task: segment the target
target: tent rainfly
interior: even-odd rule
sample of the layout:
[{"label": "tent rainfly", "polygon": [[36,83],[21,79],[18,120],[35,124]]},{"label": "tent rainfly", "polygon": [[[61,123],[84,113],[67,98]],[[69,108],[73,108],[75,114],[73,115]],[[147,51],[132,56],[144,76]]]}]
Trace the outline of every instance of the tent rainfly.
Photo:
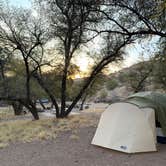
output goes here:
[{"label": "tent rainfly", "polygon": [[155,110],[156,120],[161,124],[161,128],[164,135],[165,137],[166,135],[166,94],[161,93],[157,92],[153,92],[149,91],[147,92],[142,92],[136,93],[130,96],[126,99],[126,102],[131,103],[138,106],[140,108],[153,108]]}]

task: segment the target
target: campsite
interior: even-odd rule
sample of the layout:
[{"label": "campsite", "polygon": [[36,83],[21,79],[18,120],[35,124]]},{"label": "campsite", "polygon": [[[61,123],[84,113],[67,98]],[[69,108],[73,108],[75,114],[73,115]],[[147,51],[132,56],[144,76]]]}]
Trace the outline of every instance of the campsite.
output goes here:
[{"label": "campsite", "polygon": [[[40,125],[34,124],[38,129],[42,124],[42,128],[38,132],[36,128],[36,138],[39,140],[35,140],[31,141],[33,135],[27,136],[24,141],[18,141],[19,137],[15,138],[12,136],[11,138],[14,142],[4,148],[0,148],[0,160],[2,166],[20,166],[25,165],[29,166],[33,165],[38,166],[46,166],[44,165],[53,166],[67,166],[65,165],[74,166],[78,165],[83,166],[87,165],[92,166],[115,166],[119,165],[132,166],[137,166],[141,165],[150,166],[161,166],[165,165],[166,159],[166,144],[157,144],[157,152],[143,153],[130,154],[124,153],[109,149],[93,145],[91,143],[95,133],[101,113],[101,110],[96,111],[96,113],[88,112],[88,109],[81,115],[73,115],[76,117],[71,117],[70,120],[71,121],[65,120],[58,122],[52,124],[52,121],[46,122],[40,122]],[[18,123],[14,125],[15,129],[13,128],[8,134],[9,138],[10,134],[16,132],[23,136],[22,132],[25,131],[18,127],[19,123]],[[47,131],[49,125],[49,129],[54,129],[54,136],[50,135],[47,139],[46,135],[45,126]],[[23,127],[25,127],[24,123],[20,122]],[[60,131],[55,131],[57,128]],[[25,123],[27,126],[28,122]],[[16,126],[18,128],[16,131]],[[29,129],[30,132],[30,126]]]},{"label": "campsite", "polygon": [[166,162],[166,0],[154,0],[148,1],[138,0],[16,0],[0,0],[0,166],[141,166],[164,166]]}]

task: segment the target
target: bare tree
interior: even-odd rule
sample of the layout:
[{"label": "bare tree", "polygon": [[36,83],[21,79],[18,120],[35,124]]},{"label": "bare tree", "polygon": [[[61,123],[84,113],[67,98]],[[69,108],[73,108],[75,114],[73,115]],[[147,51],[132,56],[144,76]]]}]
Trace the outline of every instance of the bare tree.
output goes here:
[{"label": "bare tree", "polygon": [[[17,98],[11,99],[19,101],[31,111],[36,120],[39,118],[37,112],[31,93],[31,88],[30,83],[32,76],[36,78],[38,82],[51,99],[56,109],[56,116],[62,118],[68,115],[76,104],[85,94],[87,89],[92,85],[94,80],[105,67],[110,63],[122,59],[126,45],[131,44],[140,39],[153,35],[157,35],[161,37],[166,37],[166,32],[162,27],[159,20],[164,20],[160,18],[160,10],[159,6],[162,1],[158,4],[154,1],[149,2],[125,0],[126,1],[118,0],[71,0],[37,0],[40,4],[39,15],[44,13],[45,16],[34,18],[28,10],[8,9],[3,6],[0,12],[0,41],[9,47],[16,54],[21,55],[25,66],[25,84],[26,94],[24,99]],[[100,54],[89,75],[78,93],[73,100],[71,105],[66,109],[67,91],[68,77],[73,58],[78,55],[78,51],[81,47],[94,39],[94,38],[99,35],[105,39],[105,46]],[[41,68],[42,64],[44,44],[48,41],[49,36],[57,42],[57,49],[64,62],[59,64],[63,70],[61,78],[61,106],[59,107],[55,96],[46,85],[43,80],[42,72]],[[45,19],[49,21],[49,25],[48,29],[51,29],[52,35],[48,35],[45,24],[41,22]],[[159,17],[155,14],[159,12]]]},{"label": "bare tree", "polygon": [[106,28],[101,30],[100,33],[103,32],[118,33],[129,36],[138,37],[145,37],[148,35],[157,35],[161,37],[166,37],[165,26],[165,18],[166,14],[165,5],[164,6],[165,2],[164,0],[159,1],[151,0],[153,1],[133,0],[103,0],[101,6],[102,4],[102,8],[100,8],[100,12],[104,15],[105,21],[111,26],[106,26]]},{"label": "bare tree", "polygon": [[[39,119],[39,118],[35,104],[31,96],[31,89],[30,82],[34,66],[35,63],[40,64],[40,62],[42,58],[42,52],[41,54],[39,53],[43,51],[42,45],[43,46],[47,40],[46,37],[48,37],[47,32],[40,19],[33,17],[30,11],[24,9],[8,8],[7,6],[3,5],[4,6],[0,6],[0,42],[1,42],[9,48],[13,53],[13,55],[21,57],[24,63],[25,67],[25,80],[25,95],[23,98],[19,98],[16,96],[6,96],[9,100],[18,101],[22,103],[32,114],[35,119]],[[38,51],[38,54],[35,53]]]},{"label": "bare tree", "polygon": [[[85,93],[99,73],[110,63],[117,60],[121,60],[125,46],[132,43],[138,39],[145,38],[152,35],[157,35],[161,37],[166,37],[166,34],[159,22],[159,17],[153,17],[156,13],[160,11],[159,8],[160,4],[156,4],[156,1],[149,2],[124,0],[126,1],[118,0],[114,0],[110,1],[106,0],[97,1],[77,0],[69,1],[71,0],[37,0],[39,1],[43,11],[44,8],[47,12],[45,14],[49,19],[54,38],[58,41],[58,45],[57,49],[59,49],[59,54],[63,56],[64,63],[63,64],[63,71],[61,87],[61,106],[60,111],[57,107],[57,117],[64,117],[68,115],[76,104]],[[97,62],[94,66],[88,78],[72,102],[72,104],[65,111],[66,103],[66,89],[68,74],[68,70],[71,63],[72,58],[77,55],[77,50],[84,44],[93,39],[98,35],[105,36],[106,47]]]},{"label": "bare tree", "polygon": [[[92,12],[91,8],[93,7],[97,7],[96,1],[85,1],[81,0],[77,1],[76,0],[72,1],[68,0],[67,1],[61,0],[63,1],[57,0],[49,0],[49,1],[40,1],[40,5],[44,8],[46,9],[46,12],[50,21],[50,25],[52,29],[53,36],[57,39],[58,39],[58,45],[61,45],[57,48],[59,49],[59,53],[63,56],[64,61],[63,65],[63,69],[61,85],[61,107],[60,111],[56,106],[57,113],[57,117],[62,117],[66,116],[65,111],[66,106],[67,86],[69,71],[71,65],[71,61],[73,57],[74,57],[81,45],[86,43],[93,38],[95,37],[93,36],[87,38],[85,30],[86,30],[87,25],[91,23],[96,22],[97,17]],[[43,4],[47,6],[43,6],[42,6]]]}]

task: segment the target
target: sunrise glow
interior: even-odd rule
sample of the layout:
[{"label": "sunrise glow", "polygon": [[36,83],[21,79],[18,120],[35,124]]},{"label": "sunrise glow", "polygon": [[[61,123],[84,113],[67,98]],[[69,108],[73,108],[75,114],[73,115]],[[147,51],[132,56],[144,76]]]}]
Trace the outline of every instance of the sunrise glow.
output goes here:
[{"label": "sunrise glow", "polygon": [[81,73],[82,72],[88,72],[89,69],[92,63],[92,60],[88,57],[82,54],[83,55],[81,55],[75,59],[75,62],[78,67],[79,67]]}]

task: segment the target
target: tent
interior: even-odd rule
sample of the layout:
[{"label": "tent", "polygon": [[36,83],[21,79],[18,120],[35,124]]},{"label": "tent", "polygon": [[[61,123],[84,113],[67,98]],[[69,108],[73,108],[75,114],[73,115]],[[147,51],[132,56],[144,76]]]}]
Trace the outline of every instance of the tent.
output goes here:
[{"label": "tent", "polygon": [[111,104],[103,113],[100,119],[100,121],[94,137],[92,141],[92,144],[112,149],[124,152],[131,153],[141,152],[156,151],[156,131],[155,120],[159,121],[161,125],[162,133],[166,137],[166,94],[159,93],[155,92],[141,92],[132,95],[128,97],[125,101],[117,103]]},{"label": "tent", "polygon": [[120,103],[115,103],[110,105],[102,114],[100,119],[99,124],[94,137],[92,141],[92,144],[124,152],[128,153],[145,152],[152,151],[156,151],[156,140],[155,119],[155,114],[154,109],[150,108],[140,108],[134,104],[122,102]]}]

